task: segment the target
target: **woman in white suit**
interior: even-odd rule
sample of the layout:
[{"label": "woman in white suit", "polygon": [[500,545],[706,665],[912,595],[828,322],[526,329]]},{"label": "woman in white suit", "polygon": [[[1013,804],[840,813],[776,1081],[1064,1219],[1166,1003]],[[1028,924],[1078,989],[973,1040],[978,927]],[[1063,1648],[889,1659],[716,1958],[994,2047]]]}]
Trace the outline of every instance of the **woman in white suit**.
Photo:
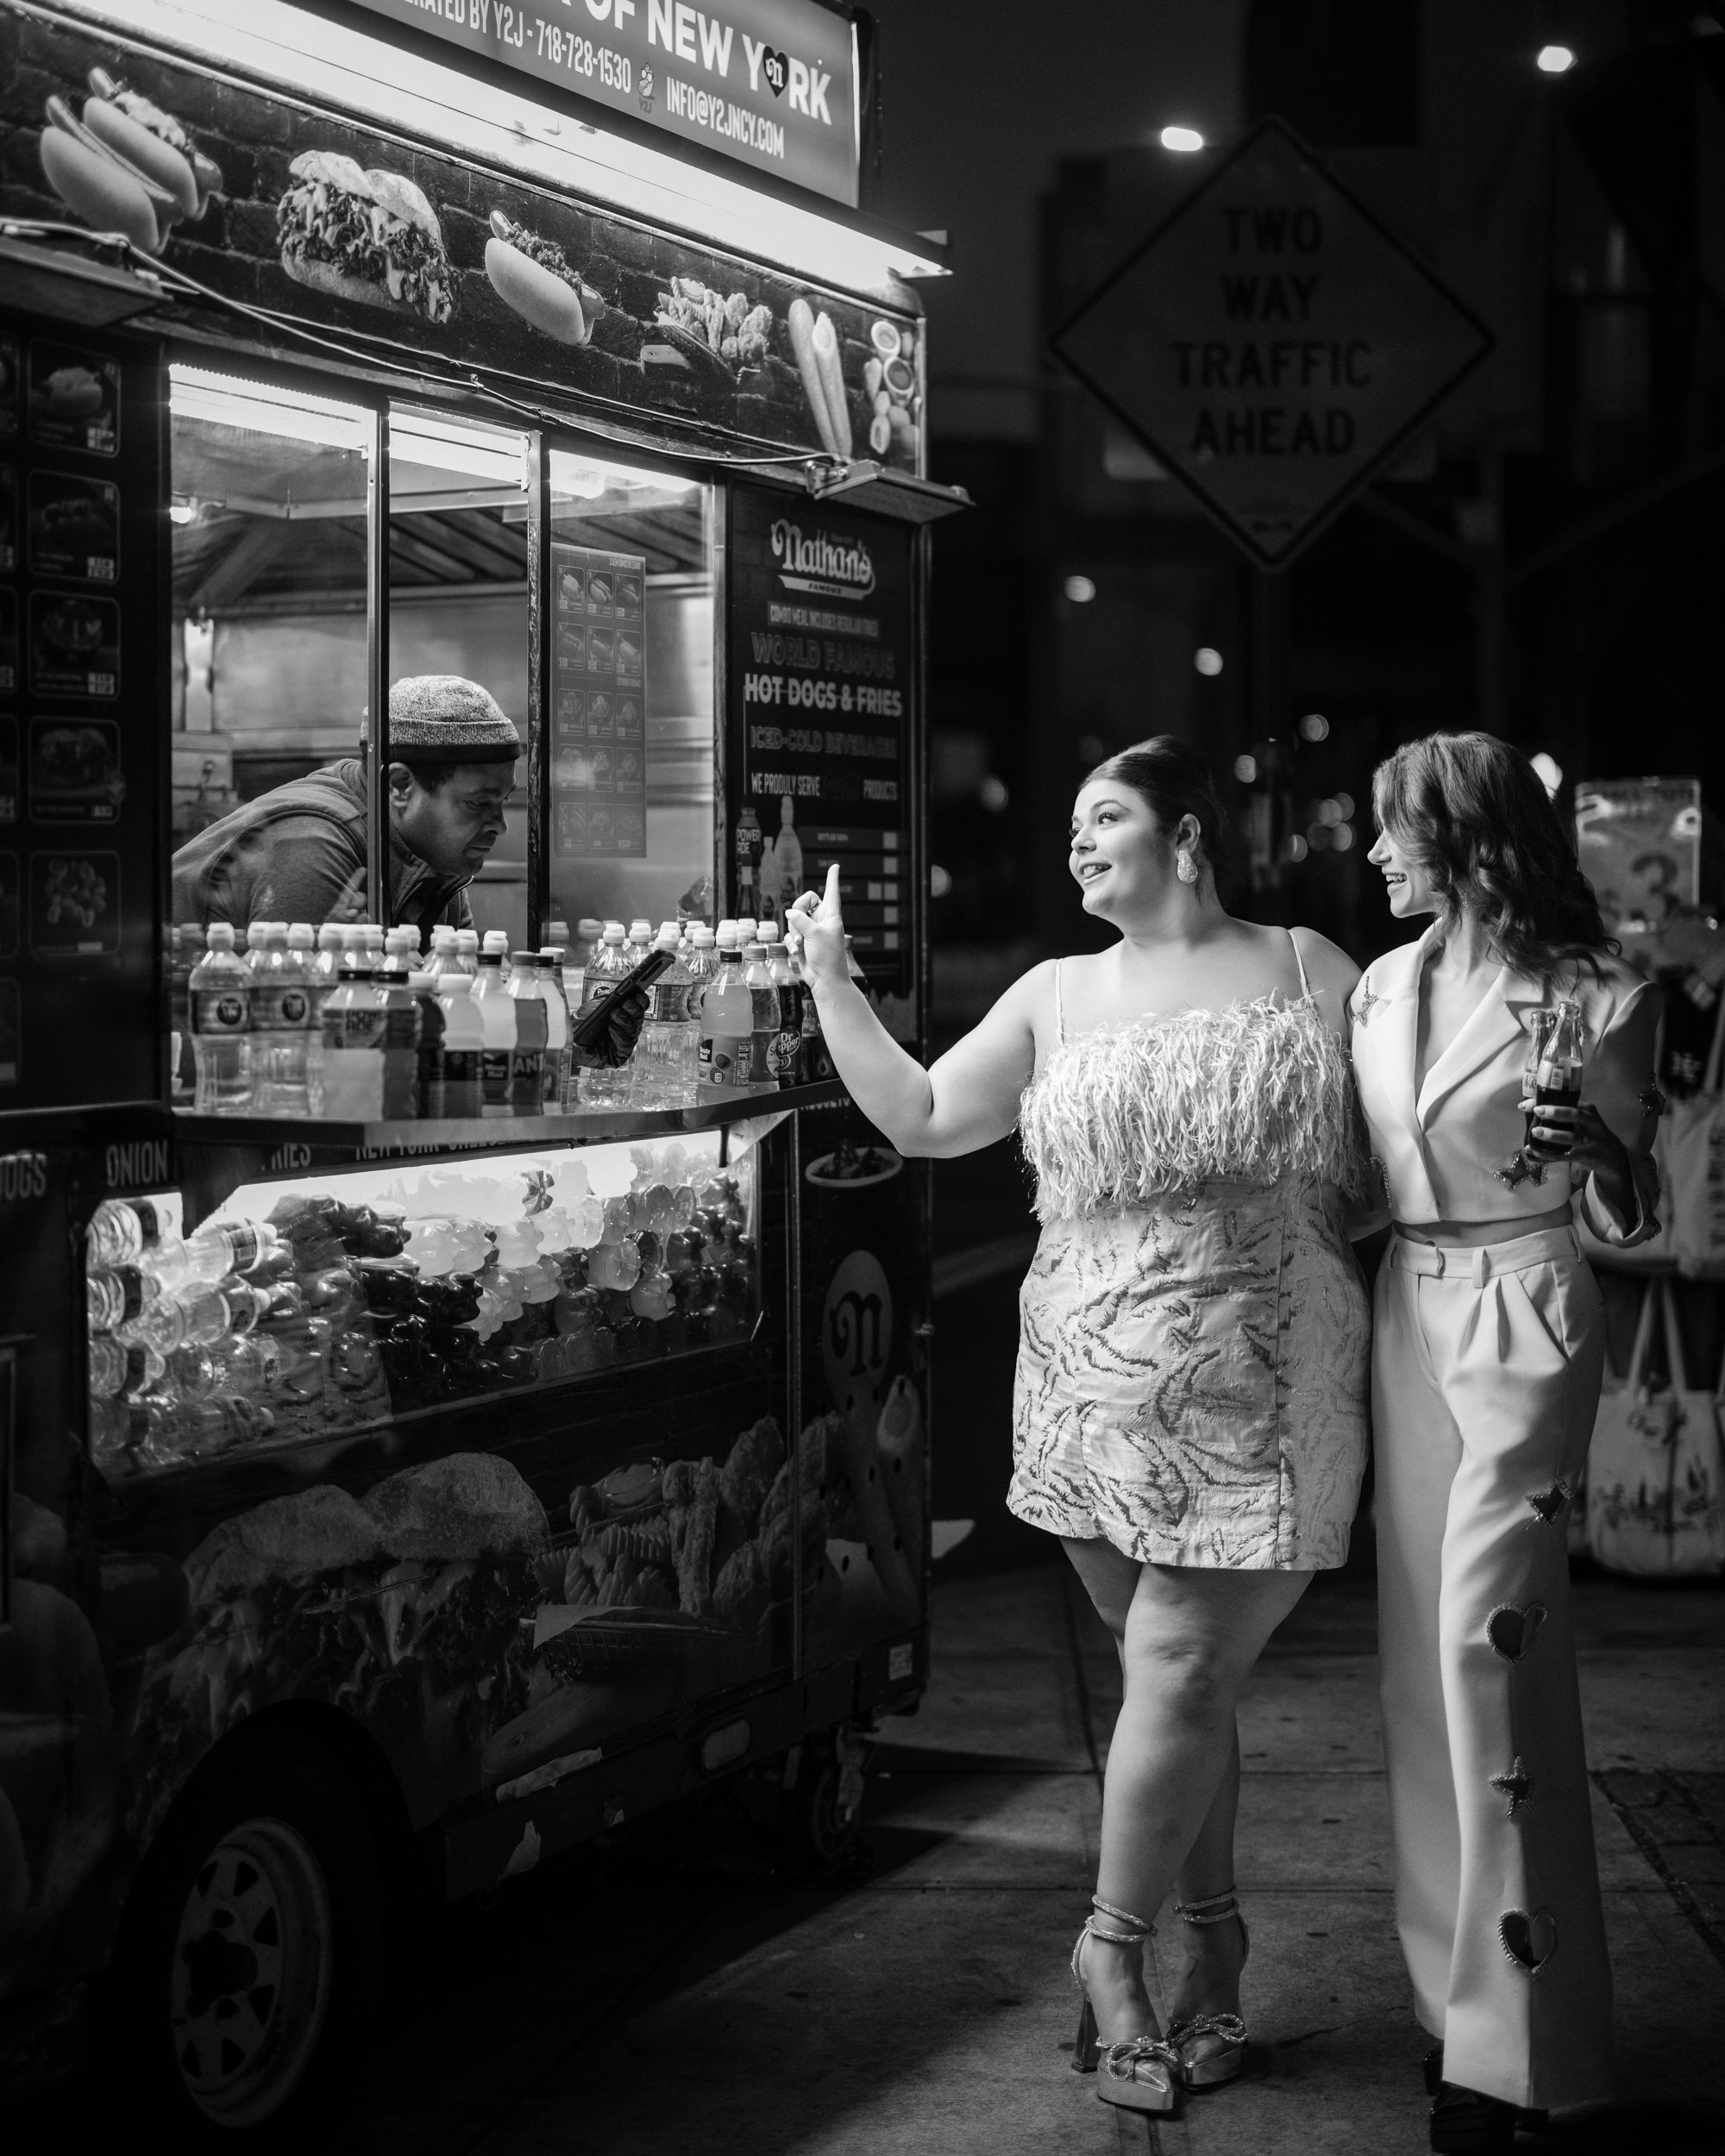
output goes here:
[{"label": "woman in white suit", "polygon": [[[1655,993],[1617,960],[1562,824],[1529,762],[1495,736],[1435,735],[1402,747],[1375,774],[1376,845],[1396,918],[1436,917],[1422,937],[1371,962],[1352,999],[1352,1055],[1374,1151],[1384,1169],[1395,1230],[1376,1288],[1372,1381],[1383,1719],[1396,1851],[1397,1918],[1422,2024],[1440,2041],[1427,2060],[1433,2150],[1485,2155],[1510,2148],[1517,2111],[1575,2104],[1606,2093],[1611,2061],[1609,1981],[1592,1836],[1568,1596],[1565,1520],[1578,1493],[1597,1402],[1603,1361],[1602,1300],[1575,1234],[1575,1212],[1607,1243],[1630,1244],[1653,1232]],[[1584,1062],[1580,1106],[1540,1110],[1526,1150],[1529,1058],[1542,1014],[1562,1000],[1578,1006]]]}]

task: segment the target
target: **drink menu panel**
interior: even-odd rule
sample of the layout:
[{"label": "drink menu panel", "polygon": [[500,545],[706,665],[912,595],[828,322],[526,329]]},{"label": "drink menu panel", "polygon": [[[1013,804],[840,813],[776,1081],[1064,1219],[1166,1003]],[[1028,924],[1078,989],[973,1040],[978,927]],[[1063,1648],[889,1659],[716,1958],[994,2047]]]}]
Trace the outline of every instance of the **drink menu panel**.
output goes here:
[{"label": "drink menu panel", "polygon": [[0,317],[0,1108],[156,1097],[159,1089],[158,813],[165,707],[160,684],[164,634],[156,570],[160,492],[159,353],[154,344],[76,332],[22,317]]},{"label": "drink menu panel", "polygon": [[646,562],[644,557],[555,542],[550,551],[553,630],[551,841],[555,858],[645,856]]},{"label": "drink menu panel", "polygon": [[729,539],[727,832],[726,906],[730,911],[778,921],[800,890],[823,886],[830,864],[838,863],[844,923],[872,990],[897,1000],[911,994],[915,940],[912,874],[914,642],[911,535],[903,528],[852,511],[737,487],[733,495]]}]

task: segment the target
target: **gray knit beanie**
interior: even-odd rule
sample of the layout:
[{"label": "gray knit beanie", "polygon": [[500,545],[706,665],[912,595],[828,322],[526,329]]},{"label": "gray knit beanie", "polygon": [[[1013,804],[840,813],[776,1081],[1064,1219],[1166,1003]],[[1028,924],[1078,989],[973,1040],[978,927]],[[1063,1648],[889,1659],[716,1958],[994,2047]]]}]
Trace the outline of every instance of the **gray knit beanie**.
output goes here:
[{"label": "gray knit beanie", "polygon": [[484,686],[460,676],[440,674],[404,678],[391,687],[388,702],[390,758],[411,766],[423,758],[478,764],[513,761],[521,753],[521,741],[515,725]]}]

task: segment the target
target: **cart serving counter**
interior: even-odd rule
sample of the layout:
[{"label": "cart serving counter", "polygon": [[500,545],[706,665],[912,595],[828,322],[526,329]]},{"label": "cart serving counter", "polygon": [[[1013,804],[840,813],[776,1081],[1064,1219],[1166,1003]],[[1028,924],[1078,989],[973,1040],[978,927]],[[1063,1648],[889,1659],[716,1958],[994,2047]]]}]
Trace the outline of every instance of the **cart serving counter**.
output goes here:
[{"label": "cart serving counter", "polygon": [[[856,1828],[862,1736],[926,1678],[928,1187],[850,1107],[780,968],[778,1052],[571,1071],[555,1014],[486,1050],[486,1085],[458,1096],[450,994],[401,961],[378,996],[377,1086],[327,1025],[294,1031],[342,967],[370,981],[367,932],[472,924],[555,1009],[593,923],[643,923],[687,956],[705,927],[748,915],[768,947],[791,895],[838,862],[857,961],[886,1022],[917,1048],[927,1018],[920,694],[927,523],[960,503],[922,476],[924,338],[909,276],[940,265],[855,210],[868,25],[808,0],[748,0],[687,52],[679,9],[582,41],[544,10],[358,8],[7,5],[0,16],[0,2084],[15,2094],[75,2058],[87,1986],[118,1965],[135,2067],[189,2122],[282,2132],[327,2087],[376,1964],[388,1850],[416,1836],[458,1896],[740,1771],[771,1774],[804,1846],[831,1858]],[[513,736],[467,871],[430,899],[412,805],[446,783],[392,746],[392,686],[411,676],[476,682]],[[352,867],[292,935],[307,819]],[[246,967],[236,998],[204,968],[230,928]],[[223,1084],[195,1091],[198,1062],[226,1026]]]}]

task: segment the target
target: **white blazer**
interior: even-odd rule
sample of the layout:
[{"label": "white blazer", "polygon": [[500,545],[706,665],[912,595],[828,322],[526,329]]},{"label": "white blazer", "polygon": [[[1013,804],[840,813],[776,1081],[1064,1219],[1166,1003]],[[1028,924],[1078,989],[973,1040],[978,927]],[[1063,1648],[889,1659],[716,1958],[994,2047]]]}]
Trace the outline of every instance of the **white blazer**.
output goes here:
[{"label": "white blazer", "polygon": [[1584,1031],[1584,1094],[1629,1150],[1637,1200],[1637,1218],[1625,1228],[1598,1201],[1590,1177],[1578,1200],[1585,1223],[1601,1239],[1621,1246],[1640,1242],[1655,1231],[1658,1175],[1650,1151],[1659,1103],[1645,1037],[1624,1038],[1628,1016],[1653,987],[1620,962],[1602,957],[1603,979],[1585,968],[1565,968],[1559,981],[1546,984],[1505,966],[1462,1028],[1429,1069],[1414,1097],[1420,987],[1427,956],[1440,935],[1435,924],[1421,937],[1371,962],[1351,1000],[1352,1059],[1374,1154],[1383,1168],[1393,1218],[1399,1222],[1514,1220],[1548,1212],[1572,1193],[1568,1163],[1550,1163],[1540,1181],[1500,1179],[1525,1138],[1525,1115],[1516,1104],[1524,1096],[1534,1011],[1565,999],[1580,1006]]}]

